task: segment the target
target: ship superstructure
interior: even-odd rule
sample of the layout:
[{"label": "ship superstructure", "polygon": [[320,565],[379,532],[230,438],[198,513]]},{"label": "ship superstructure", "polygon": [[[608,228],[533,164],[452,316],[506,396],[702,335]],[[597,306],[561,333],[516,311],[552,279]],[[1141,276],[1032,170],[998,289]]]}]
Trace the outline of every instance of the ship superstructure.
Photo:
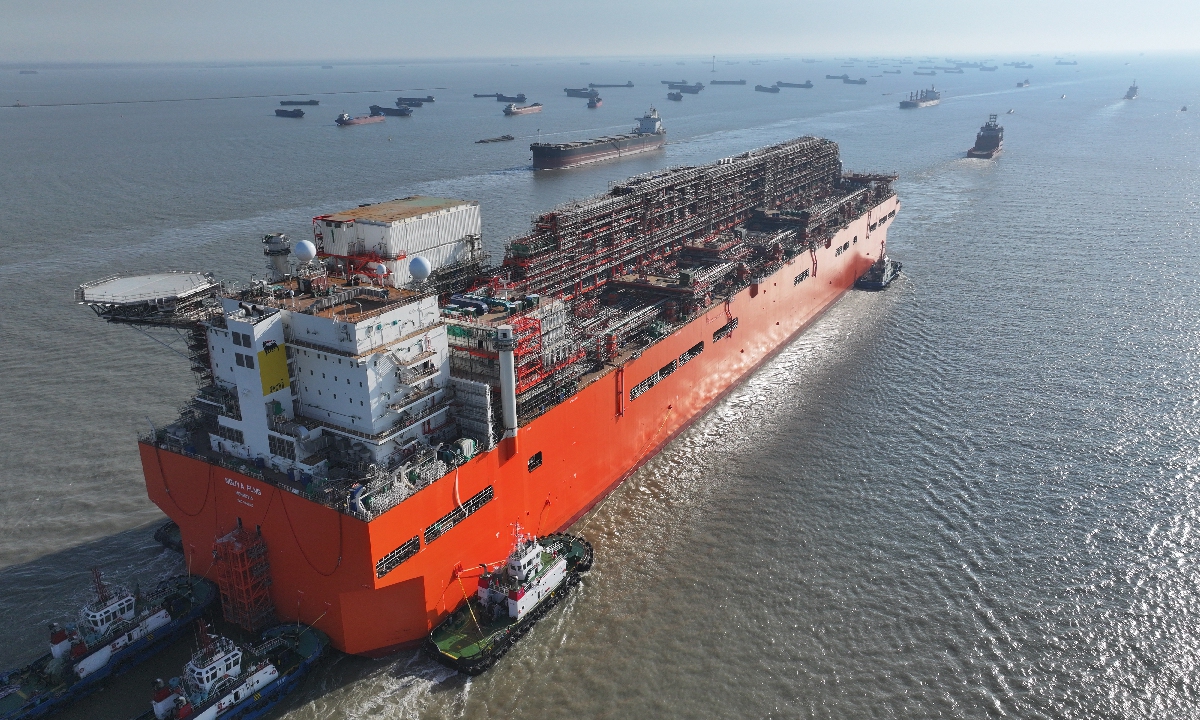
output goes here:
[{"label": "ship superstructure", "polygon": [[[887,227],[899,208],[889,175],[845,174],[834,142],[808,136],[700,166],[672,168],[628,179],[602,194],[539,214],[530,233],[507,244],[501,265],[484,266],[477,203],[417,196],[316,217],[311,242],[270,235],[262,240],[272,279],[244,285],[223,284],[200,272],[113,278],[79,287],[75,297],[109,321],[183,331],[202,387],[179,421],[142,439],[140,446],[149,496],[177,523],[191,571],[221,578],[221,597],[266,596],[281,617],[316,625],[343,651],[372,655],[415,643],[464,602],[460,574],[509,554],[518,524],[539,537],[568,526],[849,288],[882,255]],[[230,533],[244,535],[246,542],[229,546]],[[270,561],[253,567],[250,554]]]}]

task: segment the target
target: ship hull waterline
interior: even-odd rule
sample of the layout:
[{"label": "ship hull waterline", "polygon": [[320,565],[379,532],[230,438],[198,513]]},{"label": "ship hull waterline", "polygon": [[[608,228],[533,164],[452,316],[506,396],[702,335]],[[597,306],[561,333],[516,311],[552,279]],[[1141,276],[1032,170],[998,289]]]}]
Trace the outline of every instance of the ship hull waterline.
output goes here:
[{"label": "ship hull waterline", "polygon": [[532,147],[534,170],[565,169],[662,149],[666,142],[665,137],[660,135],[648,135],[643,138],[623,139],[614,143],[597,143],[593,145],[559,150],[554,148],[544,149]]},{"label": "ship hull waterline", "polygon": [[[190,455],[139,443],[148,495],[180,528],[186,562],[194,574],[215,578],[214,541],[240,524],[261,530],[268,548],[274,606],[281,619],[315,625],[343,652],[375,657],[416,645],[473,591],[473,582],[460,580],[462,570],[502,561],[512,549],[514,527],[540,535],[563,531],[602,500],[673,439],[834,304],[883,253],[888,222],[870,232],[870,222],[900,208],[894,195],[853,221],[816,252],[816,273],[809,252],[795,257],[776,272],[710,308],[679,329],[520,428],[518,435],[477,456],[369,522],[339,512],[270,483]],[[425,531],[490,486],[492,499],[426,544]],[[702,342],[704,350],[632,401],[629,390]],[[416,537],[421,549],[380,578],[377,562]],[[714,342],[714,331],[728,325],[731,317],[739,320],[732,333]],[[541,452],[541,465],[530,471],[529,458]]]}]

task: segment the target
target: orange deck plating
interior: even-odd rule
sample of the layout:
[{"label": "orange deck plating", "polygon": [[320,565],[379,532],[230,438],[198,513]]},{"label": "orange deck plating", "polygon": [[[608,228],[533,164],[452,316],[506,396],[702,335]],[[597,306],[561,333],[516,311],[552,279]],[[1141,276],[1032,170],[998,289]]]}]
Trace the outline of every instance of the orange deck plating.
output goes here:
[{"label": "orange deck plating", "polygon": [[[416,643],[462,601],[464,592],[456,573],[505,558],[512,546],[514,524],[537,534],[555,532],[571,524],[746,375],[829,307],[880,255],[886,239],[886,224],[868,234],[869,221],[899,208],[893,196],[837,233],[828,247],[817,250],[817,272],[798,283],[794,279],[813,264],[805,253],[763,281],[739,291],[728,304],[718,303],[686,325],[521,428],[516,444],[507,440],[490,452],[482,453],[369,523],[356,519],[267,483],[203,461],[144,443],[140,447],[149,496],[181,529],[187,564],[193,573],[214,577],[213,552],[215,540],[237,526],[260,527],[269,549],[274,603],[280,618],[313,624],[331,636],[334,646],[348,653],[377,655]],[[495,498],[426,546],[424,529],[490,485]],[[629,390],[703,340],[703,352],[632,401]],[[375,563],[411,538],[422,537],[420,551],[381,578],[376,578]],[[731,335],[714,342],[712,334],[732,317],[739,320]],[[529,471],[528,459],[541,451],[543,465]]]}]

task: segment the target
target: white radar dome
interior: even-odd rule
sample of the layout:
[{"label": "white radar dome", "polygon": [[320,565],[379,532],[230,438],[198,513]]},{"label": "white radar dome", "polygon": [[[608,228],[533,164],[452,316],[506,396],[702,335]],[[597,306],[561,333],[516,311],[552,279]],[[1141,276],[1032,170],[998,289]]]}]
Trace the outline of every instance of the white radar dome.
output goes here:
[{"label": "white radar dome", "polygon": [[317,253],[315,245],[310,240],[301,240],[293,246],[292,253],[301,263],[306,263],[314,259]]},{"label": "white radar dome", "polygon": [[431,263],[425,258],[420,256],[416,256],[409,262],[409,271],[414,280],[421,282],[428,278],[432,271]]}]

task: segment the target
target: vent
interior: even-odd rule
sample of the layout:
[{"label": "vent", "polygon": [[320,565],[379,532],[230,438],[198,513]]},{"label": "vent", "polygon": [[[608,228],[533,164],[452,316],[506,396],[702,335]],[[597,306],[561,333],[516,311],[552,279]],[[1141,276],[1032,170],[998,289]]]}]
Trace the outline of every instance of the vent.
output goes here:
[{"label": "vent", "polygon": [[377,578],[382,578],[401,564],[415,555],[420,549],[419,537],[415,536],[382,558],[376,565]]},{"label": "vent", "polygon": [[467,500],[462,506],[455,509],[427,528],[424,534],[424,541],[426,545],[437,539],[492,500],[494,496],[493,486],[488,486],[484,490]]}]

